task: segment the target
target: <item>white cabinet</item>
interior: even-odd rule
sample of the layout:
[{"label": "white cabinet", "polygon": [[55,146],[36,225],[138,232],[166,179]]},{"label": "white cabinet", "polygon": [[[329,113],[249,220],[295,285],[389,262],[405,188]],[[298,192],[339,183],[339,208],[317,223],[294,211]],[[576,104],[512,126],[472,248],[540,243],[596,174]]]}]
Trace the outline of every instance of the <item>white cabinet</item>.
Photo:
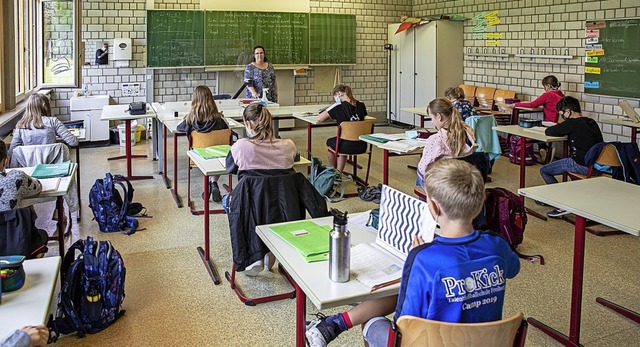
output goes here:
[{"label": "white cabinet", "polygon": [[430,101],[437,97],[444,97],[444,93],[447,88],[457,86],[463,82],[463,24],[459,22],[442,20],[436,21],[395,34],[400,24],[390,24],[388,28],[388,42],[394,46],[390,56],[390,92],[388,98],[390,114],[387,118],[392,121],[409,125],[420,125],[419,119],[411,113],[400,111],[401,108],[426,107]]},{"label": "white cabinet", "polygon": [[104,141],[109,141],[109,122],[100,120],[103,106],[109,105],[110,96],[106,95],[95,95],[97,96],[77,97],[72,97],[70,101],[70,108],[71,120],[83,120],[86,134],[86,140],[91,142]]}]

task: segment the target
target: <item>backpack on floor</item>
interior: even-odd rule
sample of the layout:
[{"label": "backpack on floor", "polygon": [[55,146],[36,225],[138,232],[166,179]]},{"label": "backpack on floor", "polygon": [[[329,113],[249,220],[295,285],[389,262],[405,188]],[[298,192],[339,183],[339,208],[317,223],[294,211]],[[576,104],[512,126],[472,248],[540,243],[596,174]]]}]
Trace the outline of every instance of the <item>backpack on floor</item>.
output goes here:
[{"label": "backpack on floor", "polygon": [[[130,182],[124,176],[118,175],[113,176],[107,172],[105,179],[97,179],[89,192],[89,197],[90,207],[94,215],[94,219],[98,222],[100,231],[105,232],[123,231],[127,235],[134,234],[138,227],[138,220],[132,216],[142,215],[140,216],[146,216],[146,209],[139,203],[132,203],[134,190]],[[123,194],[121,197],[116,185],[122,189]]]},{"label": "backpack on floor", "polygon": [[332,166],[324,166],[319,158],[313,157],[312,160],[309,178],[310,181],[314,187],[322,196],[326,198],[328,202],[336,202],[344,199],[344,184],[342,180],[342,176],[340,172]]},{"label": "backpack on floor", "polygon": [[[521,137],[515,135],[511,136],[509,144],[509,158],[510,162],[515,164],[520,165],[520,157],[522,150],[521,141]],[[533,143],[530,139],[526,139],[524,152],[525,156],[525,165],[533,165],[537,163],[537,157],[534,151]]]},{"label": "backpack on floor", "polygon": [[485,194],[486,198],[483,209],[481,213],[484,216],[479,216],[474,219],[474,228],[481,230],[487,230],[495,232],[505,239],[514,251],[519,257],[534,262],[535,258],[539,258],[540,264],[544,265],[544,258],[540,255],[531,256],[522,254],[516,251],[516,247],[523,242],[523,236],[527,221],[527,216],[523,202],[519,196],[504,188],[485,188]]},{"label": "backpack on floor", "polygon": [[[91,334],[99,332],[106,328],[126,313],[121,308],[125,295],[124,291],[126,270],[120,254],[109,241],[94,241],[92,237],[87,237],[87,240],[78,240],[70,247],[63,260],[61,270],[63,278],[58,301],[55,320],[51,314],[47,325],[52,332],[52,341],[56,341],[60,334],[69,334],[76,332],[79,337],[83,337],[87,333]],[[76,250],[81,253],[76,257]]]}]

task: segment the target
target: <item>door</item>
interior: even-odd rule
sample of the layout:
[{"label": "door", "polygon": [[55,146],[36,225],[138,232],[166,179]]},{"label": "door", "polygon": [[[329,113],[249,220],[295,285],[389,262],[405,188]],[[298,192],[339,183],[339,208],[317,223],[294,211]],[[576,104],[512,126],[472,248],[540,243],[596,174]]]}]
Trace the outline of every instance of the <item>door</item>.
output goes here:
[{"label": "door", "polygon": [[[414,76],[415,72],[414,67],[414,29],[409,29],[395,35],[398,39],[398,87],[397,89],[400,108],[412,108],[415,106],[414,97]],[[398,121],[408,125],[416,125],[416,118],[414,114],[408,112],[400,111]]]},{"label": "door", "polygon": [[436,87],[437,72],[436,67],[436,32],[438,23],[435,21],[417,28],[415,36],[415,92],[414,97],[415,103],[415,107],[426,107],[430,101],[437,97],[444,97],[444,95],[438,95]]}]

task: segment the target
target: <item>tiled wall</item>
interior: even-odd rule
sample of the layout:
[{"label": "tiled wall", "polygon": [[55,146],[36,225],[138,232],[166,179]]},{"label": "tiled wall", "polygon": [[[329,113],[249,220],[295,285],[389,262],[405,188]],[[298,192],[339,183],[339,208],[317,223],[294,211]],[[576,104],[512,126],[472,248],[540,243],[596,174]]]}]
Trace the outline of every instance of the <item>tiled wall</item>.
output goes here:
[{"label": "tiled wall", "polygon": [[[567,0],[469,0],[462,1],[414,0],[413,15],[420,16],[443,14],[459,14],[472,18],[480,13],[496,10],[502,23],[486,31],[505,34],[497,49],[513,55],[522,52],[526,54],[554,54],[554,50],[563,56],[566,51],[577,58],[566,61],[562,59],[496,58],[465,56],[464,69],[464,79],[466,83],[515,90],[522,100],[531,100],[542,93],[541,79],[550,74],[556,75],[562,84],[561,89],[568,95],[573,96],[582,101],[584,114],[597,120],[622,115],[622,111],[617,105],[621,99],[613,97],[603,97],[584,94],[584,26],[585,20],[623,18],[640,16],[640,0],[605,0],[601,1]],[[486,46],[486,40],[472,38],[473,23],[468,20],[465,24],[465,52],[478,50],[482,53],[487,47],[489,53],[493,52],[493,48]],[[601,124],[605,141],[629,141],[630,128]],[[640,107],[639,100],[628,100],[633,107]],[[541,48],[545,48],[545,53],[541,52]]]}]

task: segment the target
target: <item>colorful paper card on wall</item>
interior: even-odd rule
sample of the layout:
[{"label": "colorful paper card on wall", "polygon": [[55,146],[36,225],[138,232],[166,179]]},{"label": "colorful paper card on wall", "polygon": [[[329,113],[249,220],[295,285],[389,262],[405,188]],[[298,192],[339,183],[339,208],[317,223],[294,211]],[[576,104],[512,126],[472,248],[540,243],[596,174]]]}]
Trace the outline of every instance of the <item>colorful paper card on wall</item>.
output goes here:
[{"label": "colorful paper card on wall", "polygon": [[600,33],[599,34],[599,29],[587,29],[585,35],[586,33],[585,37],[590,38],[598,38]]},{"label": "colorful paper card on wall", "polygon": [[585,67],[585,73],[588,74],[600,74],[601,72],[601,68],[599,67]]},{"label": "colorful paper card on wall", "polygon": [[586,24],[586,29],[592,30],[605,28],[606,26],[606,22],[604,21],[587,21]]},{"label": "colorful paper card on wall", "polygon": [[494,39],[498,40],[503,38],[503,34],[501,33],[486,33],[486,38],[489,39]]},{"label": "colorful paper card on wall", "polygon": [[599,39],[597,38],[586,38],[586,44],[597,44]]},{"label": "colorful paper card on wall", "polygon": [[594,89],[599,88],[599,82],[597,81],[585,81],[584,86],[586,88],[590,88]]},{"label": "colorful paper card on wall", "polygon": [[587,50],[586,53],[587,56],[604,56],[605,52],[604,49],[598,49],[596,50]]},{"label": "colorful paper card on wall", "polygon": [[586,45],[585,48],[587,50],[591,50],[602,49],[603,47],[603,45],[601,44],[589,44],[591,45]]},{"label": "colorful paper card on wall", "polygon": [[487,40],[486,43],[487,46],[498,46],[500,45],[500,41],[498,40]]},{"label": "colorful paper card on wall", "polygon": [[593,56],[591,57],[585,57],[585,62],[588,63],[598,63],[599,58],[597,56]]}]

